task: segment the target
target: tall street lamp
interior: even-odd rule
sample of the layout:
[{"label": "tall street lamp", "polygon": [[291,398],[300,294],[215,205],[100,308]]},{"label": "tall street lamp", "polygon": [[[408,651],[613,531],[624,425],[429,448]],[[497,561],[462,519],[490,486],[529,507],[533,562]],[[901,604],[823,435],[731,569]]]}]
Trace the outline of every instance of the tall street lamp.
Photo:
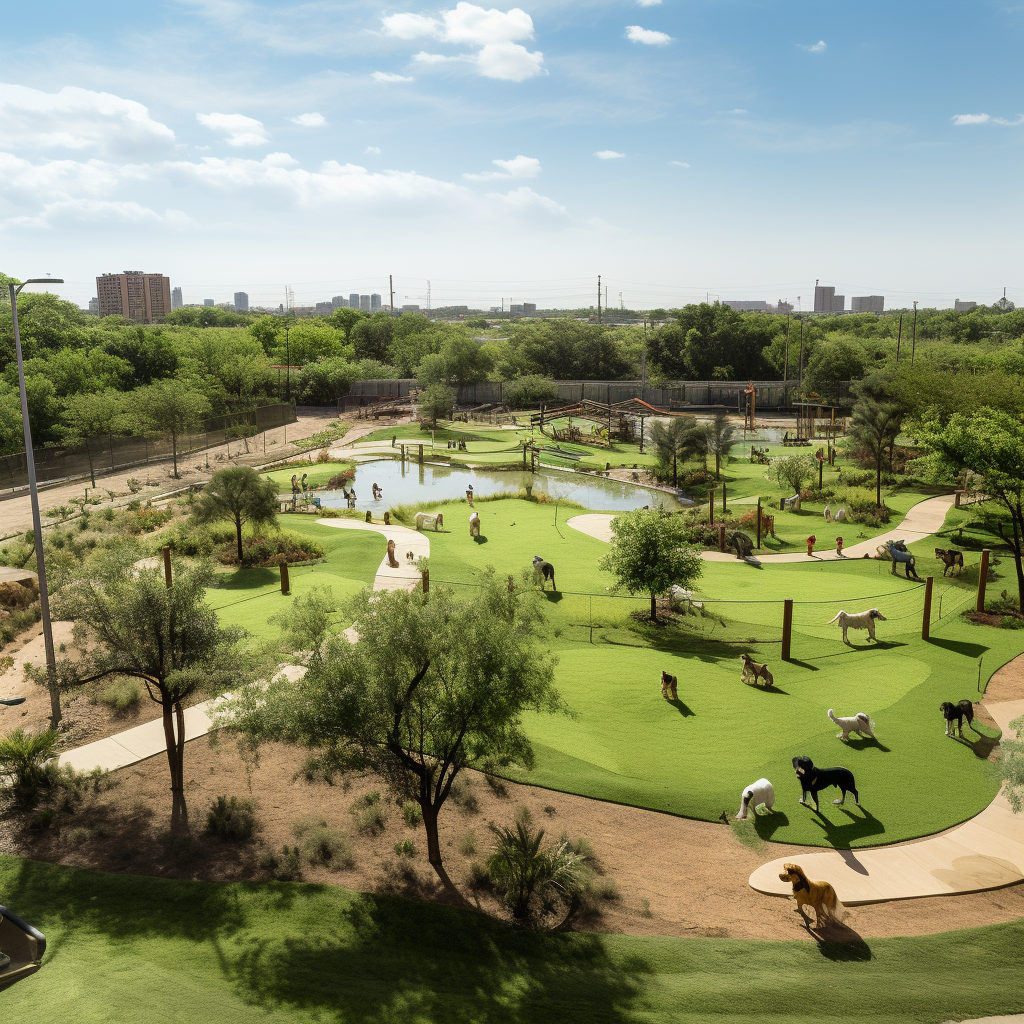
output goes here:
[{"label": "tall street lamp", "polygon": [[17,297],[26,284],[40,284],[63,283],[63,279],[31,279],[17,285],[10,283],[9,287],[16,352],[25,448],[26,466],[29,479],[34,539],[37,567],[41,617],[43,628],[48,686],[51,704],[50,728],[57,729],[62,717],[56,674],[56,668],[44,557],[42,533],[32,439],[29,417],[17,307]]}]

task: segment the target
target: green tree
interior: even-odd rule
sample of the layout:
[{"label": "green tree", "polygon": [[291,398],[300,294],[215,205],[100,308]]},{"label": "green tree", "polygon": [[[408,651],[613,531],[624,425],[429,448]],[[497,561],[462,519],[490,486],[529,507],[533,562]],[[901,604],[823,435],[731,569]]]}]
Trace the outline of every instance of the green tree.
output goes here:
[{"label": "green tree", "polygon": [[342,333],[346,343],[349,343],[352,327],[360,321],[368,318],[368,313],[348,307],[342,307],[334,310],[329,319],[331,324]]},{"label": "green tree", "polygon": [[707,426],[707,451],[715,456],[715,471],[716,479],[721,478],[721,464],[723,459],[727,459],[732,448],[737,442],[735,427],[729,423],[728,414],[721,410],[716,412],[712,420]]},{"label": "green tree", "polygon": [[610,571],[616,577],[617,585],[632,594],[647,593],[650,598],[650,619],[657,622],[657,598],[675,584],[688,589],[702,574],[701,554],[695,547],[688,527],[681,517],[668,515],[658,510],[640,510],[619,514],[611,523],[613,538],[611,550],[599,561],[600,568]]},{"label": "green tree", "polygon": [[504,400],[511,408],[536,408],[542,403],[548,403],[557,401],[558,395],[558,387],[555,381],[547,377],[532,374],[520,377],[507,383],[503,389]]},{"label": "green tree", "polygon": [[415,801],[421,809],[429,862],[447,885],[438,835],[438,817],[459,774],[466,768],[516,764],[528,767],[533,763],[532,747],[521,722],[524,712],[556,712],[564,709],[553,687],[553,660],[539,646],[535,633],[540,614],[536,597],[529,588],[510,590],[489,572],[471,600],[459,601],[447,587],[432,588],[429,597],[419,592],[362,592],[351,601],[348,611],[355,620],[359,639],[353,644],[329,630],[327,616],[303,613],[306,635],[293,638],[311,653],[305,677],[292,681],[279,677],[265,687],[249,687],[231,703],[229,724],[254,742],[283,741],[309,749],[308,769],[330,776],[338,772],[374,770],[382,776],[398,799]]},{"label": "green tree", "polygon": [[197,523],[204,524],[229,518],[235,525],[237,556],[240,565],[243,559],[242,529],[244,524],[265,524],[275,522],[278,506],[278,489],[272,480],[263,478],[250,466],[234,466],[217,471],[204,487],[192,509],[192,516]]},{"label": "green tree", "polygon": [[1000,741],[1001,755],[996,763],[997,771],[1005,783],[1005,794],[1013,812],[1017,814],[1024,812],[1024,716],[1009,722],[1010,727],[1015,730],[1017,739],[1009,739],[1004,736]]},{"label": "green tree", "polygon": [[303,366],[322,358],[336,357],[343,354],[344,342],[338,332],[324,319],[311,318],[291,322],[286,339],[284,329],[279,333],[273,355],[283,364],[288,360],[292,366]]},{"label": "green tree", "polygon": [[188,817],[184,791],[185,705],[199,692],[217,692],[249,682],[255,672],[255,663],[239,646],[245,632],[237,627],[221,628],[215,611],[206,603],[207,590],[214,581],[213,567],[176,565],[173,587],[167,588],[161,571],[134,568],[127,560],[92,565],[89,574],[62,588],[56,600],[60,615],[73,621],[75,642],[81,653],[80,659],[61,658],[57,671],[64,687],[80,685],[115,674],[141,679],[151,700],[160,707],[172,790],[172,828],[187,827]]},{"label": "green tree", "polygon": [[267,355],[271,354],[276,346],[279,332],[280,320],[274,316],[265,315],[259,317],[248,325],[248,331],[251,337],[259,343]]},{"label": "green tree", "polygon": [[426,416],[430,418],[432,428],[436,428],[437,420],[449,417],[457,399],[457,393],[451,388],[439,383],[435,383],[421,391],[417,399],[417,407],[421,415]]},{"label": "green tree", "polygon": [[353,347],[357,359],[372,359],[387,363],[391,361],[390,349],[395,333],[395,318],[384,312],[377,312],[367,318],[363,318],[354,323],[349,332],[348,338]]},{"label": "green tree", "polygon": [[203,418],[210,415],[211,407],[208,399],[179,380],[170,379],[157,382],[132,393],[131,401],[138,422],[144,430],[153,430],[171,439],[174,477],[178,477],[177,457],[179,437],[200,428]]},{"label": "green tree", "polygon": [[670,471],[673,486],[677,485],[678,464],[685,462],[694,449],[692,432],[696,425],[696,419],[691,416],[678,416],[666,421],[658,419],[653,421],[650,430],[651,443],[654,447],[660,472],[667,477]]},{"label": "green tree", "polygon": [[438,353],[426,355],[416,368],[417,381],[424,387],[440,383],[456,386],[474,384],[486,379],[488,373],[492,366],[491,356],[477,343],[460,332],[445,339]]},{"label": "green tree", "polygon": [[768,471],[764,474],[766,479],[775,481],[785,492],[799,495],[806,481],[811,479],[816,469],[814,456],[793,454],[772,458]]},{"label": "green tree", "polygon": [[1009,534],[1004,524],[996,522],[995,529],[1014,554],[1018,587],[1019,607],[1024,608],[1024,485],[1024,425],[1014,415],[998,410],[982,409],[970,414],[956,413],[943,430],[931,433],[924,439],[949,469],[955,471],[966,469],[981,476],[983,491],[1008,515],[1010,526]]},{"label": "green tree", "polygon": [[846,336],[833,334],[825,338],[816,345],[813,354],[807,362],[804,377],[804,392],[832,397],[841,382],[858,380],[864,376],[868,363],[864,347],[858,340]]},{"label": "green tree", "polygon": [[886,451],[890,450],[895,443],[902,425],[903,413],[899,406],[891,402],[878,401],[867,396],[858,401],[854,408],[850,423],[850,436],[856,445],[868,452],[874,464],[876,476],[876,505],[881,507],[881,479],[882,465]]},{"label": "green tree", "polygon": [[92,442],[96,439],[114,434],[122,428],[124,421],[124,396],[111,388],[100,392],[74,395],[66,400],[62,417],[65,427],[65,439],[68,444],[84,446],[89,462],[92,488],[96,486],[94,461]]}]

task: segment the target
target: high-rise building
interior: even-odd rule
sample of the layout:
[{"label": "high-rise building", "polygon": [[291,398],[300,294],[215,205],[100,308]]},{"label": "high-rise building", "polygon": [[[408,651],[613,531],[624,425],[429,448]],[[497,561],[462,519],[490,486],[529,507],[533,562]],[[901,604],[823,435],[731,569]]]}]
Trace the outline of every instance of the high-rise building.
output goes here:
[{"label": "high-rise building", "polygon": [[791,313],[794,308],[793,304],[781,299],[777,303],[776,309],[777,313],[785,315]]},{"label": "high-rise building", "polygon": [[510,316],[524,316],[524,304],[520,303],[510,303],[509,310]]},{"label": "high-rise building", "polygon": [[315,314],[319,316],[329,316],[333,311],[333,305],[331,301],[322,301],[315,304]]},{"label": "high-rise building", "polygon": [[360,297],[358,293],[350,293],[349,298],[349,308],[360,309]]},{"label": "high-rise building", "polygon": [[176,287],[172,289],[171,298],[171,310],[183,308],[182,288]]},{"label": "high-rise building", "polygon": [[377,293],[370,294],[370,307],[371,311],[377,311],[381,310],[382,304],[381,299],[381,295]]},{"label": "high-rise building", "polygon": [[365,311],[369,311],[371,307],[371,295],[358,295],[358,309]]},{"label": "high-rise building", "polygon": [[420,306],[417,304],[406,304],[401,307],[401,310],[404,314],[405,312],[412,313],[416,313],[420,311]]},{"label": "high-rise building", "polygon": [[766,300],[725,300],[723,304],[735,311],[765,311],[767,307]]},{"label": "high-rise building", "polygon": [[203,305],[207,307],[211,307],[215,305],[215,300],[211,299],[204,299]]},{"label": "high-rise building", "polygon": [[94,297],[89,300],[88,305],[88,312],[91,314],[98,314],[99,310],[98,301],[98,297]]},{"label": "high-rise building", "polygon": [[816,282],[814,296],[814,312],[828,313],[845,311],[845,295],[837,295],[834,286],[820,286]]},{"label": "high-rise building", "polygon": [[249,312],[249,297],[247,293],[242,291],[234,293],[234,307],[236,312]]},{"label": "high-rise building", "polygon": [[169,278],[159,274],[146,274],[142,272],[125,271],[121,274],[108,273],[96,278],[98,311],[100,316],[119,315],[140,323],[151,323],[164,317],[171,311],[171,298]]},{"label": "high-rise building", "polygon": [[884,296],[876,295],[871,296],[851,297],[851,312],[856,313],[865,313],[870,312],[880,314],[884,312]]},{"label": "high-rise building", "polygon": [[343,296],[338,295],[333,297],[332,298],[331,303],[333,309],[342,308],[347,308],[349,305],[349,300]]},{"label": "high-rise building", "polygon": [[536,303],[523,303],[523,316],[535,316],[537,311],[537,307]]},{"label": "high-rise building", "polygon": [[965,312],[976,308],[977,303],[973,301],[963,300],[956,299],[954,305],[954,311],[960,311]]}]

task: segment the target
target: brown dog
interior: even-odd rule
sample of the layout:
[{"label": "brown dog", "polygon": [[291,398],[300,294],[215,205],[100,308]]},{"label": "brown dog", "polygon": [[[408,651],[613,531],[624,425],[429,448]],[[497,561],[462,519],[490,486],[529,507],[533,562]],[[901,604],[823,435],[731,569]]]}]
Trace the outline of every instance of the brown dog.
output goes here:
[{"label": "brown dog", "polygon": [[746,683],[751,676],[754,684],[757,685],[759,679],[763,679],[766,686],[771,688],[774,684],[773,674],[769,671],[767,663],[763,664],[756,663],[748,654],[744,653],[741,656],[742,665],[741,680]]},{"label": "brown dog", "polygon": [[793,895],[805,923],[809,925],[809,917],[804,909],[804,905],[810,905],[815,911],[815,927],[821,927],[823,923],[838,923],[842,921],[845,908],[839,900],[833,886],[827,882],[809,880],[800,866],[792,863],[786,863],[784,873],[779,874],[780,880],[792,883]]},{"label": "brown dog", "polygon": [[662,671],[661,688],[662,696],[667,700],[673,701],[677,699],[677,677]]}]

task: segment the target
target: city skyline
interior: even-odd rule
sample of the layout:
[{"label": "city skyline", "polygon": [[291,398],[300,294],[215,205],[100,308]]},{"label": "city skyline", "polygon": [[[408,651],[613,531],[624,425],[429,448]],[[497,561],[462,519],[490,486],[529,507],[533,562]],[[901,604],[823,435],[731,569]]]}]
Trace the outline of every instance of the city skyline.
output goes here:
[{"label": "city skyline", "polygon": [[678,306],[705,296],[812,304],[814,278],[833,282],[848,296],[884,295],[891,306],[948,306],[964,294],[981,303],[1024,294],[1024,272],[1016,251],[1024,122],[1016,56],[1024,37],[1024,9],[986,4],[863,4],[853,13],[804,3],[612,2],[493,8],[404,3],[393,10],[364,2],[312,5],[172,2],[139,9],[127,23],[108,0],[84,8],[59,0],[43,21],[16,7],[1,45],[6,85],[0,86],[0,230],[9,274],[65,277],[61,294],[85,307],[101,267],[155,266],[197,300],[227,301],[242,287],[253,305],[277,306],[290,282],[298,305],[324,301],[341,288],[385,294],[388,274],[395,275],[395,305],[418,304],[430,278],[434,305],[463,303],[484,308],[526,293],[542,307],[589,305],[602,273],[612,307]]}]

